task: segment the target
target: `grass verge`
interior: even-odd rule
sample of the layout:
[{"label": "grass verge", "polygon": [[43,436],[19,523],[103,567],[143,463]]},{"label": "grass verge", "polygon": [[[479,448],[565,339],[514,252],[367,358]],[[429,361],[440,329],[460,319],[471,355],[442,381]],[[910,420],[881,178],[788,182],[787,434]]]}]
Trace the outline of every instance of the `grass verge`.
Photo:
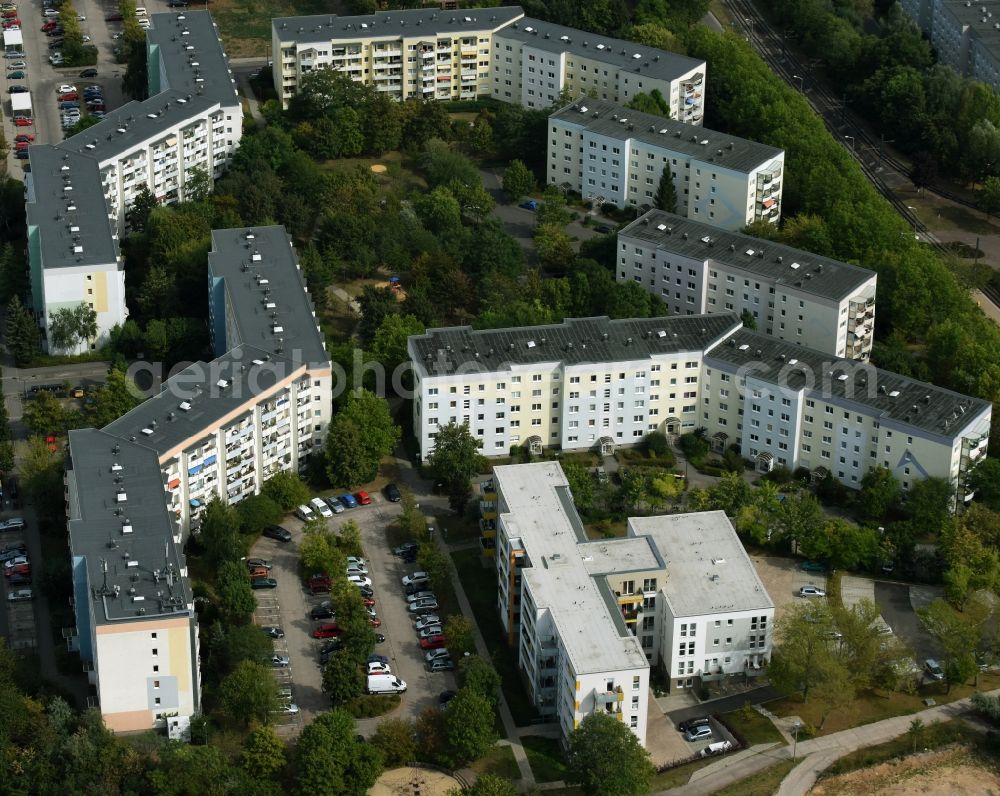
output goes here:
[{"label": "grass verge", "polygon": [[771,796],[777,792],[785,776],[801,761],[782,760],[750,776],[716,792],[714,796]]},{"label": "grass verge", "polygon": [[688,783],[694,773],[712,763],[718,762],[724,758],[716,757],[707,757],[687,764],[671,768],[654,776],[651,783],[651,793],[680,787]]},{"label": "grass verge", "polygon": [[469,767],[478,774],[492,774],[510,781],[520,780],[520,772],[512,750],[509,745],[497,745],[484,757],[471,763]]},{"label": "grass verge", "polygon": [[491,657],[494,666],[502,678],[502,689],[515,724],[526,727],[538,716],[523,687],[517,665],[516,651],[510,647],[496,612],[497,596],[496,576],[492,570],[483,568],[481,556],[479,550],[465,550],[452,553],[451,557]]},{"label": "grass verge", "polygon": [[768,718],[749,708],[735,710],[721,716],[730,727],[742,735],[749,746],[768,743],[787,744],[786,740],[774,725]]},{"label": "grass verge", "polygon": [[520,739],[537,782],[554,782],[566,780],[566,767],[564,754],[558,740],[554,738],[538,736],[525,736]]}]

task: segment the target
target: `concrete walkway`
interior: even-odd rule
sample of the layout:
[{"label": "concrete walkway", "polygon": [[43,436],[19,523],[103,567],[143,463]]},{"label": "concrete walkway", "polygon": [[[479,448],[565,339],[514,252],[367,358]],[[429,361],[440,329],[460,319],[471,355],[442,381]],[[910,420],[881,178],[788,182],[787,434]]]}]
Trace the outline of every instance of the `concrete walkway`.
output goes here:
[{"label": "concrete walkway", "polygon": [[[936,706],[914,714],[895,717],[798,743],[795,756],[803,761],[787,775],[778,792],[778,796],[799,796],[808,792],[815,783],[819,774],[839,758],[858,749],[883,743],[905,734],[913,720],[919,719],[926,725],[956,718],[972,708],[970,699],[962,699],[946,705]],[[744,779],[779,761],[792,759],[793,747],[760,748],[760,752],[746,757],[733,756],[698,771],[686,785],[659,793],[680,794],[687,796],[706,796]],[[985,693],[992,696],[1000,695],[999,689]],[[753,752],[757,746],[747,752]]]},{"label": "concrete walkway", "polygon": [[266,126],[266,121],[260,112],[258,100],[252,89],[249,78],[249,74],[241,71],[236,73],[237,80],[240,88],[240,92],[247,101],[249,112],[255,123],[258,129],[262,129]]}]

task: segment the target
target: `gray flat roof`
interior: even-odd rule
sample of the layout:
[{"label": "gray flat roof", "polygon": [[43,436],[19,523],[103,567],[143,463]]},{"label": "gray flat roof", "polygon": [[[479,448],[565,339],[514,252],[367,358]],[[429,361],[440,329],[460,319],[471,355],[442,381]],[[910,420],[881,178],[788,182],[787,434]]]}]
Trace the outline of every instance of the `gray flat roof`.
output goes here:
[{"label": "gray flat roof", "polygon": [[581,126],[591,133],[621,140],[632,139],[654,146],[664,148],[719,167],[746,173],[766,164],[782,154],[782,150],[767,145],[652,114],[635,111],[613,102],[581,96],[577,100],[553,113],[550,118]]},{"label": "gray flat roof", "polygon": [[[304,363],[247,345],[241,345],[210,362],[195,362],[165,382],[159,392],[104,428],[105,432],[124,440],[137,441],[162,454],[191,439],[197,439],[231,413],[240,409],[251,399],[269,390]],[[223,379],[227,386],[218,386]]]},{"label": "gray flat roof", "polygon": [[117,621],[152,621],[167,616],[187,616],[193,599],[188,580],[180,576],[186,565],[182,550],[174,541],[177,525],[168,507],[163,477],[155,451],[142,444],[129,443],[101,430],[82,429],[69,431],[69,450],[68,477],[76,482],[75,505],[70,506],[69,530],[71,555],[85,557],[90,598],[95,601],[94,615],[98,624],[108,624]]},{"label": "gray flat roof", "polygon": [[[38,227],[43,268],[79,267],[116,263],[119,252],[103,197],[103,191],[98,164],[92,159],[52,146],[39,144],[29,148],[31,167],[29,177],[32,185],[34,201],[26,203],[27,222]],[[75,247],[82,247],[82,252],[74,252]]]},{"label": "gray flat roof", "polygon": [[650,537],[666,559],[667,577],[661,589],[675,617],[696,616],[723,612],[773,609],[774,605],[727,516],[722,510],[707,512],[628,518],[629,530],[637,535]]},{"label": "gray flat roof", "polygon": [[[792,391],[807,386],[806,392],[819,394],[825,399],[851,402],[868,408],[875,417],[892,421],[944,437],[953,437],[984,411],[990,409],[990,403],[852,360],[837,359],[828,354],[741,328],[705,355],[705,366],[712,367],[724,362],[733,370],[754,363],[747,375],[776,386],[786,385]],[[844,374],[848,376],[844,381],[837,377]],[[808,383],[804,373],[811,374]]]},{"label": "gray flat roof", "polygon": [[499,28],[523,16],[523,10],[519,5],[489,8],[468,8],[452,11],[446,11],[434,8],[381,11],[367,15],[339,16],[328,14],[273,18],[271,27],[281,41],[312,42],[328,42],[334,39],[348,39],[355,35],[359,37],[415,37],[422,33],[433,36],[439,33],[460,33]]},{"label": "gray flat roof", "polygon": [[672,81],[697,69],[705,69],[705,61],[620,39],[583,31],[533,18],[525,17],[500,31],[501,37],[521,41],[533,47],[555,53],[565,52],[614,65],[621,70],[666,81]]},{"label": "gray flat roof", "polygon": [[967,6],[965,0],[938,0],[943,9],[948,12],[964,27],[968,26],[968,31],[974,38],[983,41],[994,57],[1000,55],[997,50],[1000,43],[1000,32],[993,26],[1000,22],[1000,0],[976,0]]},{"label": "gray flat roof", "polygon": [[247,344],[266,350],[274,350],[278,337],[285,352],[297,351],[300,359],[311,364],[328,365],[330,359],[324,347],[324,339],[318,328],[313,306],[290,239],[283,225],[215,230],[212,234],[212,249],[208,256],[209,275],[224,279],[224,286],[239,334],[239,340],[226,340],[227,346],[231,348],[238,344]]},{"label": "gray flat roof", "polygon": [[[572,502],[564,473],[557,461],[495,467],[494,477],[509,511],[501,516],[509,534],[521,540],[532,566],[521,569],[521,576],[528,584],[537,606],[550,612],[576,674],[608,672],[648,667],[648,662],[637,640],[627,628],[616,606],[610,608],[598,583],[601,575],[592,575],[585,561],[593,545],[581,542],[582,527]],[[635,554],[641,548],[630,542],[623,546],[624,555]],[[655,556],[638,555],[639,561],[656,563]],[[610,548],[616,541],[608,540],[602,543]]]},{"label": "gray flat roof", "polygon": [[455,374],[462,367],[464,372],[501,370],[512,366],[561,361],[571,365],[595,362],[633,361],[656,355],[704,349],[741,325],[740,317],[732,312],[706,315],[613,320],[606,316],[580,319],[566,319],[561,324],[475,331],[469,326],[433,329],[409,339],[410,349],[422,366],[433,375]]},{"label": "gray flat roof", "polygon": [[853,294],[875,275],[873,271],[778,243],[723,229],[658,210],[651,210],[618,232],[620,240],[633,238],[667,251],[700,261],[713,261],[807,293],[838,301]]},{"label": "gray flat roof", "polygon": [[163,13],[150,15],[152,24],[147,33],[147,46],[158,48],[169,88],[223,104],[238,104],[237,92],[214,20],[208,11],[186,11],[182,13]]}]

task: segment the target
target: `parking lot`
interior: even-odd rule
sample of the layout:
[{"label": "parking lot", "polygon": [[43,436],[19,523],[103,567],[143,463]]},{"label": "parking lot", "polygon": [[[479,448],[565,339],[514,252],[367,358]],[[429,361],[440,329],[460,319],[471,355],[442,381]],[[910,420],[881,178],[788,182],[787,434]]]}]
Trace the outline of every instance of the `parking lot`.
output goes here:
[{"label": "parking lot", "polygon": [[[375,608],[382,624],[378,631],[387,639],[376,646],[375,653],[388,657],[393,674],[405,681],[409,687],[395,716],[415,717],[425,706],[436,704],[439,692],[456,687],[453,673],[431,673],[427,671],[413,626],[412,615],[407,612],[401,581],[402,576],[415,569],[415,565],[405,565],[393,555],[387,541],[386,527],[399,512],[399,506],[386,500],[383,495],[372,493],[372,505],[350,509],[327,520],[329,528],[335,530],[351,519],[360,527],[362,544],[374,590]],[[278,724],[282,734],[292,734],[330,706],[322,690],[322,673],[319,662],[319,650],[324,642],[311,638],[311,632],[320,622],[309,619],[311,610],[329,596],[324,594],[310,595],[303,584],[299,567],[298,548],[303,523],[297,518],[289,517],[281,524],[292,533],[292,541],[286,544],[262,537],[249,555],[270,560],[271,576],[277,580],[277,588],[257,591],[258,606],[254,620],[260,626],[277,625],[283,629],[285,638],[275,641],[276,653],[289,656],[289,666],[274,670],[281,686],[290,688],[291,699],[299,708],[298,716],[282,716]],[[381,719],[374,718],[358,720],[358,733],[370,736]]]},{"label": "parking lot", "polygon": [[805,572],[801,568],[802,560],[782,557],[760,556],[751,556],[753,563],[768,593],[775,605],[775,621],[780,621],[790,605],[802,600],[799,596],[799,589],[804,586],[813,585],[825,590],[827,585],[826,575],[822,573]]},{"label": "parking lot", "polygon": [[[0,629],[8,637],[8,646],[12,649],[24,649],[37,647],[37,630],[34,613],[34,600],[11,601],[7,598],[14,591],[36,588],[34,584],[12,585],[7,577],[4,577],[2,595],[4,610],[4,625]],[[24,545],[25,554],[30,562],[36,559],[33,550],[36,545],[31,544],[28,539],[29,528],[25,528],[21,530],[5,531],[0,532],[0,550],[15,545]],[[13,512],[5,512],[0,520],[6,520],[13,516],[22,516]]]}]

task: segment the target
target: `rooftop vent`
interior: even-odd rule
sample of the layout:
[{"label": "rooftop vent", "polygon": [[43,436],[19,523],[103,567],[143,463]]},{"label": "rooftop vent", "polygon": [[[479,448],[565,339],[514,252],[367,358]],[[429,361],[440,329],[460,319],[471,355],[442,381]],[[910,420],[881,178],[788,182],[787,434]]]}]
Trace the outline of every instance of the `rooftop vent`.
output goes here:
[{"label": "rooftop vent", "polygon": [[182,401],[179,405],[180,410],[185,412],[190,411],[191,407],[190,403],[186,401]]}]

